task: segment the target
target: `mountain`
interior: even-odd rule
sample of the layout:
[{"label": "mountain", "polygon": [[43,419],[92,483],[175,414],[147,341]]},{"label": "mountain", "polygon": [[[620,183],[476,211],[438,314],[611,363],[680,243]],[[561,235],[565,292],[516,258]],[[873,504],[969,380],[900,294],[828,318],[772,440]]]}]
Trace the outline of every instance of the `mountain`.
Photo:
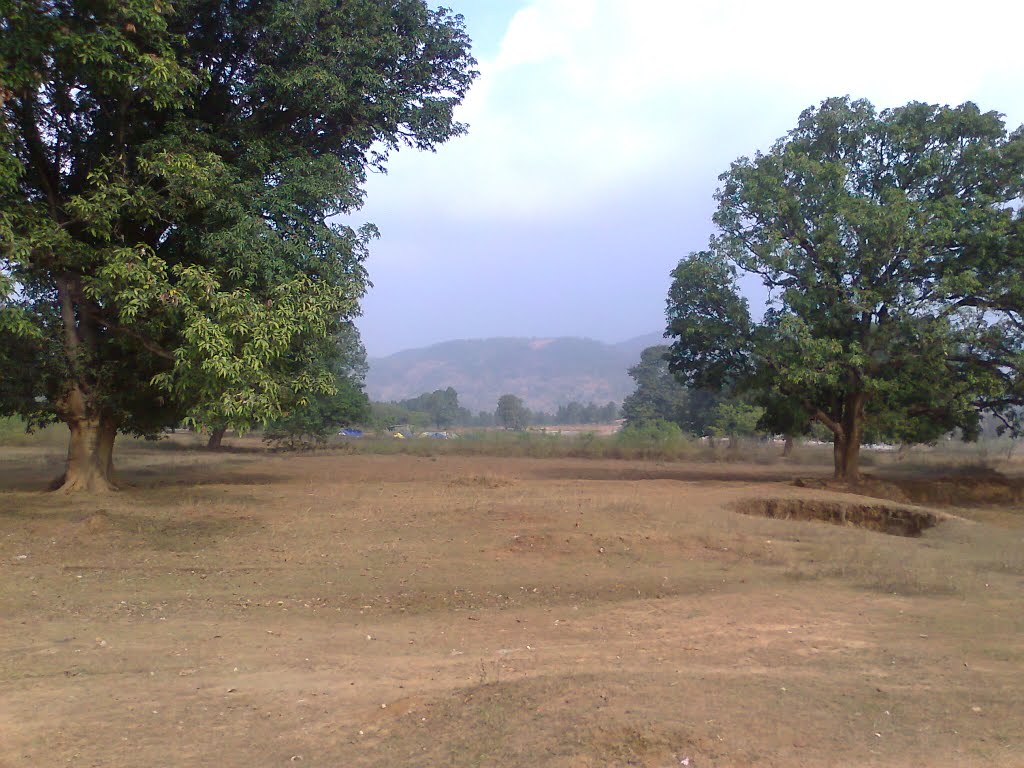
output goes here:
[{"label": "mountain", "polygon": [[619,402],[634,389],[633,382],[627,373],[628,368],[637,363],[644,348],[664,342],[660,334],[653,333],[615,344],[608,344],[590,339],[572,337],[550,338],[500,338],[448,341],[423,348],[403,351],[383,358],[370,358],[366,389],[373,400],[382,401],[400,400],[451,386],[458,392],[460,405],[474,411],[492,411],[503,393],[518,395],[530,409],[553,412],[558,406],[572,401],[605,403],[609,401]]}]

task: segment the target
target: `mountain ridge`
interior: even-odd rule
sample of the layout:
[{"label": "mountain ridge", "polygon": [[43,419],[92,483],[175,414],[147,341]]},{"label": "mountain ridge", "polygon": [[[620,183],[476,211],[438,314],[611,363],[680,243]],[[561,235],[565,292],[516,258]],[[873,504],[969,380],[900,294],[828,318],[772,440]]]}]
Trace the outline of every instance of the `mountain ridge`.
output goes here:
[{"label": "mountain ridge", "polygon": [[438,389],[454,387],[459,395],[460,405],[474,411],[492,411],[502,394],[513,394],[521,398],[530,409],[550,412],[571,401],[605,403],[609,401],[619,402],[634,389],[627,370],[639,360],[642,349],[663,342],[661,334],[653,332],[614,343],[608,343],[584,337],[500,337],[448,340],[424,347],[405,350],[384,357],[368,359],[367,391],[372,399],[380,401],[400,400]]}]

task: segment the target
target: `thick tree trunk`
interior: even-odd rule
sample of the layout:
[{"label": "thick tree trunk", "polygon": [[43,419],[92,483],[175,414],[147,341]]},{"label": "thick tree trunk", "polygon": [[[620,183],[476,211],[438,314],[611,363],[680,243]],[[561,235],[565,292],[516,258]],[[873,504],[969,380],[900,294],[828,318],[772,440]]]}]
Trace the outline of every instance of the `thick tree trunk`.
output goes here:
[{"label": "thick tree trunk", "polygon": [[222,446],[222,440],[227,430],[227,426],[218,426],[211,431],[207,446],[207,450],[219,450]]},{"label": "thick tree trunk", "polygon": [[96,417],[82,414],[79,418],[68,417],[67,421],[70,432],[69,444],[64,475],[55,483],[56,489],[63,493],[83,492],[98,493],[116,490],[113,480],[113,449],[118,425],[106,414]]},{"label": "thick tree trunk", "polygon": [[68,274],[58,278],[57,283],[63,333],[63,346],[70,374],[67,393],[59,405],[58,412],[71,431],[64,475],[54,483],[54,488],[64,493],[83,492],[104,492],[114,490],[112,454],[118,425],[112,414],[98,406],[98,391],[102,385],[89,369],[88,363],[97,349],[99,336],[94,322],[88,310],[89,303],[83,296],[80,277]]},{"label": "thick tree trunk", "polygon": [[782,455],[784,457],[791,457],[794,447],[794,439],[792,435],[785,435],[784,447]]},{"label": "thick tree trunk", "polygon": [[842,457],[842,466],[836,468],[837,473],[836,477],[849,482],[857,482],[860,478],[859,460],[860,450],[860,437],[847,435],[846,442]]},{"label": "thick tree trunk", "polygon": [[846,396],[843,406],[842,431],[835,436],[834,453],[834,470],[836,479],[856,483],[860,478],[859,459],[862,436],[865,395],[861,392],[853,392]]},{"label": "thick tree trunk", "polygon": [[846,442],[844,433],[834,434],[833,445],[834,473],[835,480],[843,479],[844,475]]}]

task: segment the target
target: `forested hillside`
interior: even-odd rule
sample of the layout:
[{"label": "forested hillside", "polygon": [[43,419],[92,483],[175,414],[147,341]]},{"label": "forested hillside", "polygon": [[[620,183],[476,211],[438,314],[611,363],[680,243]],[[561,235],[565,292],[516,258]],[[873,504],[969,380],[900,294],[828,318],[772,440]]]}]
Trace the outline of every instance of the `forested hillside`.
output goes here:
[{"label": "forested hillside", "polygon": [[421,393],[451,386],[458,390],[460,405],[471,410],[493,410],[501,394],[513,394],[521,398],[529,409],[554,412],[558,406],[574,400],[581,402],[619,402],[634,389],[626,370],[636,363],[643,348],[661,342],[661,335],[654,333],[615,344],[609,344],[589,339],[568,337],[548,339],[500,338],[450,341],[424,348],[404,351],[384,358],[371,359],[367,383],[368,395],[376,401],[401,400]]}]

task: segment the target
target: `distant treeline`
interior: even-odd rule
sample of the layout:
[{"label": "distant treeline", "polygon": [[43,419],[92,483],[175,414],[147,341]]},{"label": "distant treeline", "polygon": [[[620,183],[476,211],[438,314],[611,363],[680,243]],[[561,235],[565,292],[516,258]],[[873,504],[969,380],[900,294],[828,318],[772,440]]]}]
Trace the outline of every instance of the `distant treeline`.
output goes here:
[{"label": "distant treeline", "polygon": [[418,428],[434,428],[443,430],[455,427],[485,428],[490,427],[522,428],[528,426],[537,426],[561,424],[598,424],[612,422],[620,416],[620,406],[613,402],[603,404],[572,401],[560,406],[554,413],[528,410],[514,395],[504,395],[495,406],[495,411],[472,411],[459,405],[458,394],[454,388],[448,387],[400,401],[371,403],[372,426],[379,429],[395,425],[407,425]]}]

